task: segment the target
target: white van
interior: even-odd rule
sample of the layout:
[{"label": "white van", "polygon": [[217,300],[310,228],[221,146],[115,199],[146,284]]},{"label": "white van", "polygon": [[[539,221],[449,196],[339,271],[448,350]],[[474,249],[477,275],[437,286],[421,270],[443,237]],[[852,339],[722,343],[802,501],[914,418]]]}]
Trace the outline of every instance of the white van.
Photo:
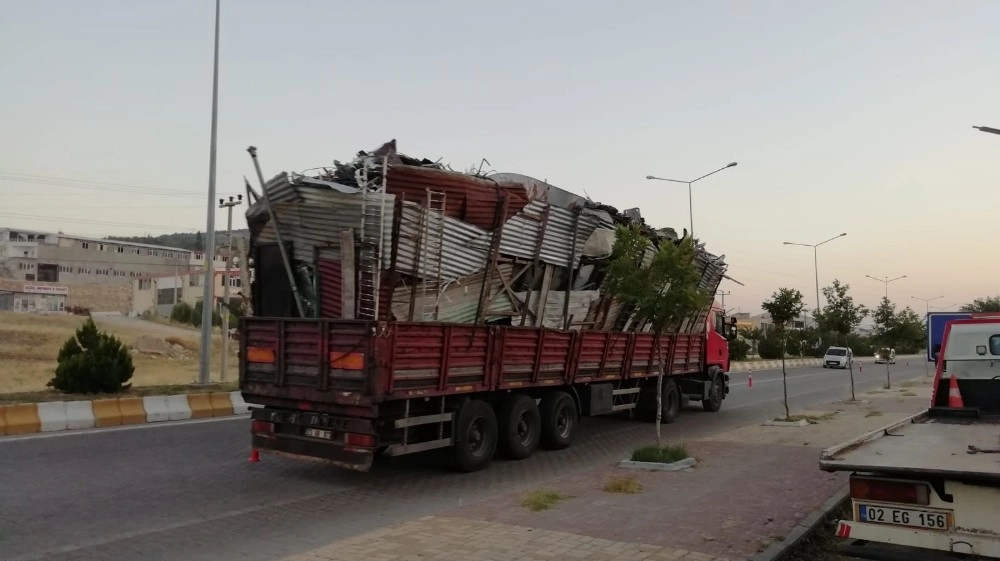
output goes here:
[{"label": "white van", "polygon": [[846,369],[851,365],[853,358],[853,353],[851,349],[846,347],[833,347],[827,349],[823,358],[822,365],[823,368],[837,368]]}]

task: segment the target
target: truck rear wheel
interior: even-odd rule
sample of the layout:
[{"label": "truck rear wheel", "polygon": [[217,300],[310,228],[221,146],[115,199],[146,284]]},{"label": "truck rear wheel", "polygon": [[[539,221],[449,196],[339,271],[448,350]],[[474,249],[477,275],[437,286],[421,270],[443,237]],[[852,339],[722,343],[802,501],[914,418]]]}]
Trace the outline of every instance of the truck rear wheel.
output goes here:
[{"label": "truck rear wheel", "polygon": [[662,411],[661,422],[664,424],[672,423],[677,417],[680,411],[681,403],[681,395],[678,387],[675,381],[671,379],[664,379],[662,387]]},{"label": "truck rear wheel", "polygon": [[558,450],[568,448],[572,441],[578,421],[578,413],[576,405],[573,399],[569,394],[559,391],[555,391],[546,395],[541,401],[541,439],[547,448]]},{"label": "truck rear wheel", "polygon": [[711,377],[711,386],[709,390],[709,397],[702,400],[703,409],[707,412],[716,412],[720,410],[723,402],[725,392],[723,374],[718,371],[713,369],[710,373]]},{"label": "truck rear wheel", "polygon": [[539,409],[533,398],[523,394],[514,394],[503,401],[499,408],[500,446],[507,457],[518,460],[527,458],[536,450],[539,444],[541,429],[541,417]]},{"label": "truck rear wheel", "polygon": [[455,463],[460,470],[467,472],[479,471],[488,466],[491,461],[496,450],[498,433],[497,426],[497,420],[492,408],[482,400],[468,400],[461,406],[455,418],[454,431],[454,445]]}]

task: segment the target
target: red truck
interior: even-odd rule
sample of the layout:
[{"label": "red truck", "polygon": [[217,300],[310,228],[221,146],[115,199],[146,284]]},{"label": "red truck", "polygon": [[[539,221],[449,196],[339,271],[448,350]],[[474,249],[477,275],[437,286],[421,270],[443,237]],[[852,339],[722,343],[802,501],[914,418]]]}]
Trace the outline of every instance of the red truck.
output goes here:
[{"label": "red truck", "polygon": [[[367,471],[380,452],[392,457],[450,447],[457,468],[469,472],[487,467],[496,452],[513,459],[527,458],[540,446],[558,450],[570,446],[581,417],[630,412],[643,419],[655,420],[658,364],[653,334],[627,322],[627,315],[587,284],[596,264],[607,257],[606,232],[623,217],[539,182],[530,186],[427,167],[383,153],[363,158],[364,171],[338,169],[312,178],[287,174],[262,184],[262,195],[249,190],[254,275],[253,316],[240,323],[240,387],[246,402],[261,405],[252,412],[252,446],[261,452],[324,460],[348,469]],[[714,305],[690,318],[678,332],[660,336],[665,378],[662,387],[662,419],[669,424],[686,401],[700,401],[706,411],[718,411],[729,390],[729,339],[735,336],[735,324],[727,323],[723,310]],[[724,273],[717,258],[701,250],[702,287],[714,294]],[[544,209],[532,243],[517,241],[535,207]],[[432,191],[418,205],[406,194],[435,186],[445,190],[436,205]],[[476,211],[477,197],[494,196],[490,212]],[[479,276],[461,277],[483,262]],[[339,229],[336,220],[359,222]],[[409,209],[413,211],[413,228],[406,227]],[[662,243],[671,243],[669,233],[659,233]],[[343,210],[356,201],[361,209]],[[441,234],[434,240],[435,220]],[[378,224],[379,236],[367,225]]]}]

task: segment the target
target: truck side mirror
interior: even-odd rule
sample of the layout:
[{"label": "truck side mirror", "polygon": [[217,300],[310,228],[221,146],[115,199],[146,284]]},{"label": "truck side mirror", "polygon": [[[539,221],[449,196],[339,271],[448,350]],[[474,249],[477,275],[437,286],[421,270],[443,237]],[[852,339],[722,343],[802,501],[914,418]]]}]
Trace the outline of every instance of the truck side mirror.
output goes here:
[{"label": "truck side mirror", "polygon": [[736,339],[738,335],[738,330],[736,324],[731,324],[727,326],[726,333],[726,338],[731,341]]}]

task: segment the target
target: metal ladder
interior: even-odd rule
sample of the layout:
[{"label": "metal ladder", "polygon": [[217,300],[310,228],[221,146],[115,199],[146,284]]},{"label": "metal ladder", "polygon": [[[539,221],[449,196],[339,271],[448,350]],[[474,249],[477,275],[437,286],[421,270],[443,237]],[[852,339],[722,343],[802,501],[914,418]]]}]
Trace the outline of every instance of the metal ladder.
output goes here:
[{"label": "metal ladder", "polygon": [[433,321],[437,319],[438,308],[440,293],[439,289],[442,280],[445,212],[446,196],[444,192],[434,191],[426,189],[426,202],[421,228],[422,249],[423,257],[420,262],[421,294],[421,320],[426,321]]},{"label": "metal ladder", "polygon": [[381,180],[376,190],[368,190],[369,186],[368,170],[371,160],[366,160],[360,172],[360,184],[362,189],[360,252],[357,266],[359,272],[358,289],[358,319],[378,320],[379,310],[379,299],[381,275],[382,247],[385,234],[384,221],[386,202],[386,188],[387,160],[383,158]]}]

